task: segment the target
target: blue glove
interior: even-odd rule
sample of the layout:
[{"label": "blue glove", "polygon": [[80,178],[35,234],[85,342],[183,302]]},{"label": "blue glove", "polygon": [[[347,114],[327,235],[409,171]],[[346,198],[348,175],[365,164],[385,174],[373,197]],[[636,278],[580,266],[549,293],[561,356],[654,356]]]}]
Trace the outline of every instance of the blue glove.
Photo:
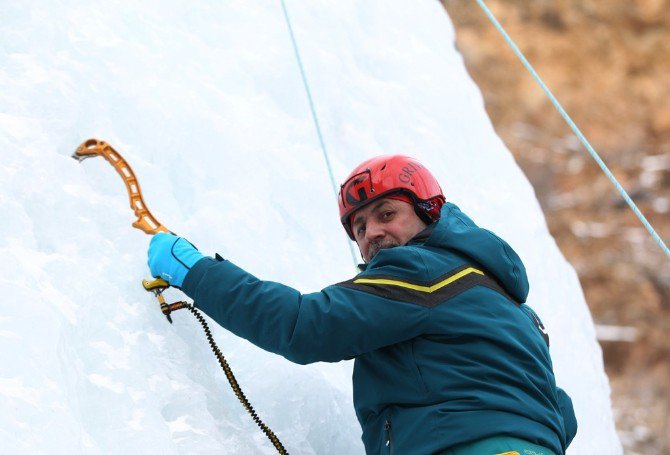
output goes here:
[{"label": "blue glove", "polygon": [[181,287],[185,277],[194,264],[204,257],[191,243],[184,239],[175,235],[162,232],[159,232],[152,237],[148,252],[148,263],[152,276],[161,278],[170,283],[170,285],[177,287]]}]

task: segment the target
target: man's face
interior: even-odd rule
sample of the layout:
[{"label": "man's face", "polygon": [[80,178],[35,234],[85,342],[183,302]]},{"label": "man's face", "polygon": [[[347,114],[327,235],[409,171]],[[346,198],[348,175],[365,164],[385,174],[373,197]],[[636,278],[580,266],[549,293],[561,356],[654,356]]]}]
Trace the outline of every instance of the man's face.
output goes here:
[{"label": "man's face", "polygon": [[376,255],[379,250],[404,245],[422,230],[426,228],[426,224],[417,216],[412,205],[406,202],[393,199],[384,198],[371,203],[353,213],[352,229],[363,259],[367,264]]}]

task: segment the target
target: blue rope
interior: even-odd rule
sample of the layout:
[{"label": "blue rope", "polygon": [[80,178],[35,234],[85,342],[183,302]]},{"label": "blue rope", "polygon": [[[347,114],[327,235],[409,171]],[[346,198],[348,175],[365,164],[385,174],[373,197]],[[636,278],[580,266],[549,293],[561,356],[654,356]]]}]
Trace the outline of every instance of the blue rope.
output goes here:
[{"label": "blue rope", "polygon": [[[311,113],[318,137],[323,156],[326,163],[331,184],[336,200],[339,192],[329,157],[326,148],[312,96],[310,88],[295,36],[293,30],[287,8],[285,4],[284,0],[281,0],[281,4],[296,58],[307,97]],[[349,247],[354,266],[358,265],[357,257],[352,242],[347,242]]]},{"label": "blue rope", "polygon": [[559,112],[590,154],[619,192],[623,198],[640,220],[644,226],[668,257],[670,258],[670,251],[664,242],[644,216],[622,186],[619,183],[602,160],[598,154],[563,108],[525,57],[518,47],[482,0],[476,0],[489,19],[498,30],[532,76],[549,98],[552,103]]}]

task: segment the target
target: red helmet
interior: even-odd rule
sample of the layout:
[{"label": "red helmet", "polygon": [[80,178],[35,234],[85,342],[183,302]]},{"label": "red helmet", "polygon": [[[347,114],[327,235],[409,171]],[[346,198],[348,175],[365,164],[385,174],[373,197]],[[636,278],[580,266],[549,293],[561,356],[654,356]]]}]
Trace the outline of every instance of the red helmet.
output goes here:
[{"label": "red helmet", "polygon": [[435,177],[416,159],[402,155],[382,155],[365,161],[352,171],[340,188],[338,202],[341,221],[349,237],[354,240],[353,233],[351,229],[350,218],[354,212],[378,198],[401,194],[408,196],[413,203],[418,216],[428,224],[439,218],[439,209],[446,200]]}]

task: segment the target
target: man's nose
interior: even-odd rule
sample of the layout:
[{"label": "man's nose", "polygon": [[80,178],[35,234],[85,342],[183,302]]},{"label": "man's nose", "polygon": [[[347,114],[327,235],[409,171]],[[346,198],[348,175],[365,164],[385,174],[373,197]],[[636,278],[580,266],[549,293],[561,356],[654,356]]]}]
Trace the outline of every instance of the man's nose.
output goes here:
[{"label": "man's nose", "polygon": [[366,240],[369,242],[381,239],[385,236],[385,231],[380,223],[372,221],[367,223],[365,231],[366,236]]}]

